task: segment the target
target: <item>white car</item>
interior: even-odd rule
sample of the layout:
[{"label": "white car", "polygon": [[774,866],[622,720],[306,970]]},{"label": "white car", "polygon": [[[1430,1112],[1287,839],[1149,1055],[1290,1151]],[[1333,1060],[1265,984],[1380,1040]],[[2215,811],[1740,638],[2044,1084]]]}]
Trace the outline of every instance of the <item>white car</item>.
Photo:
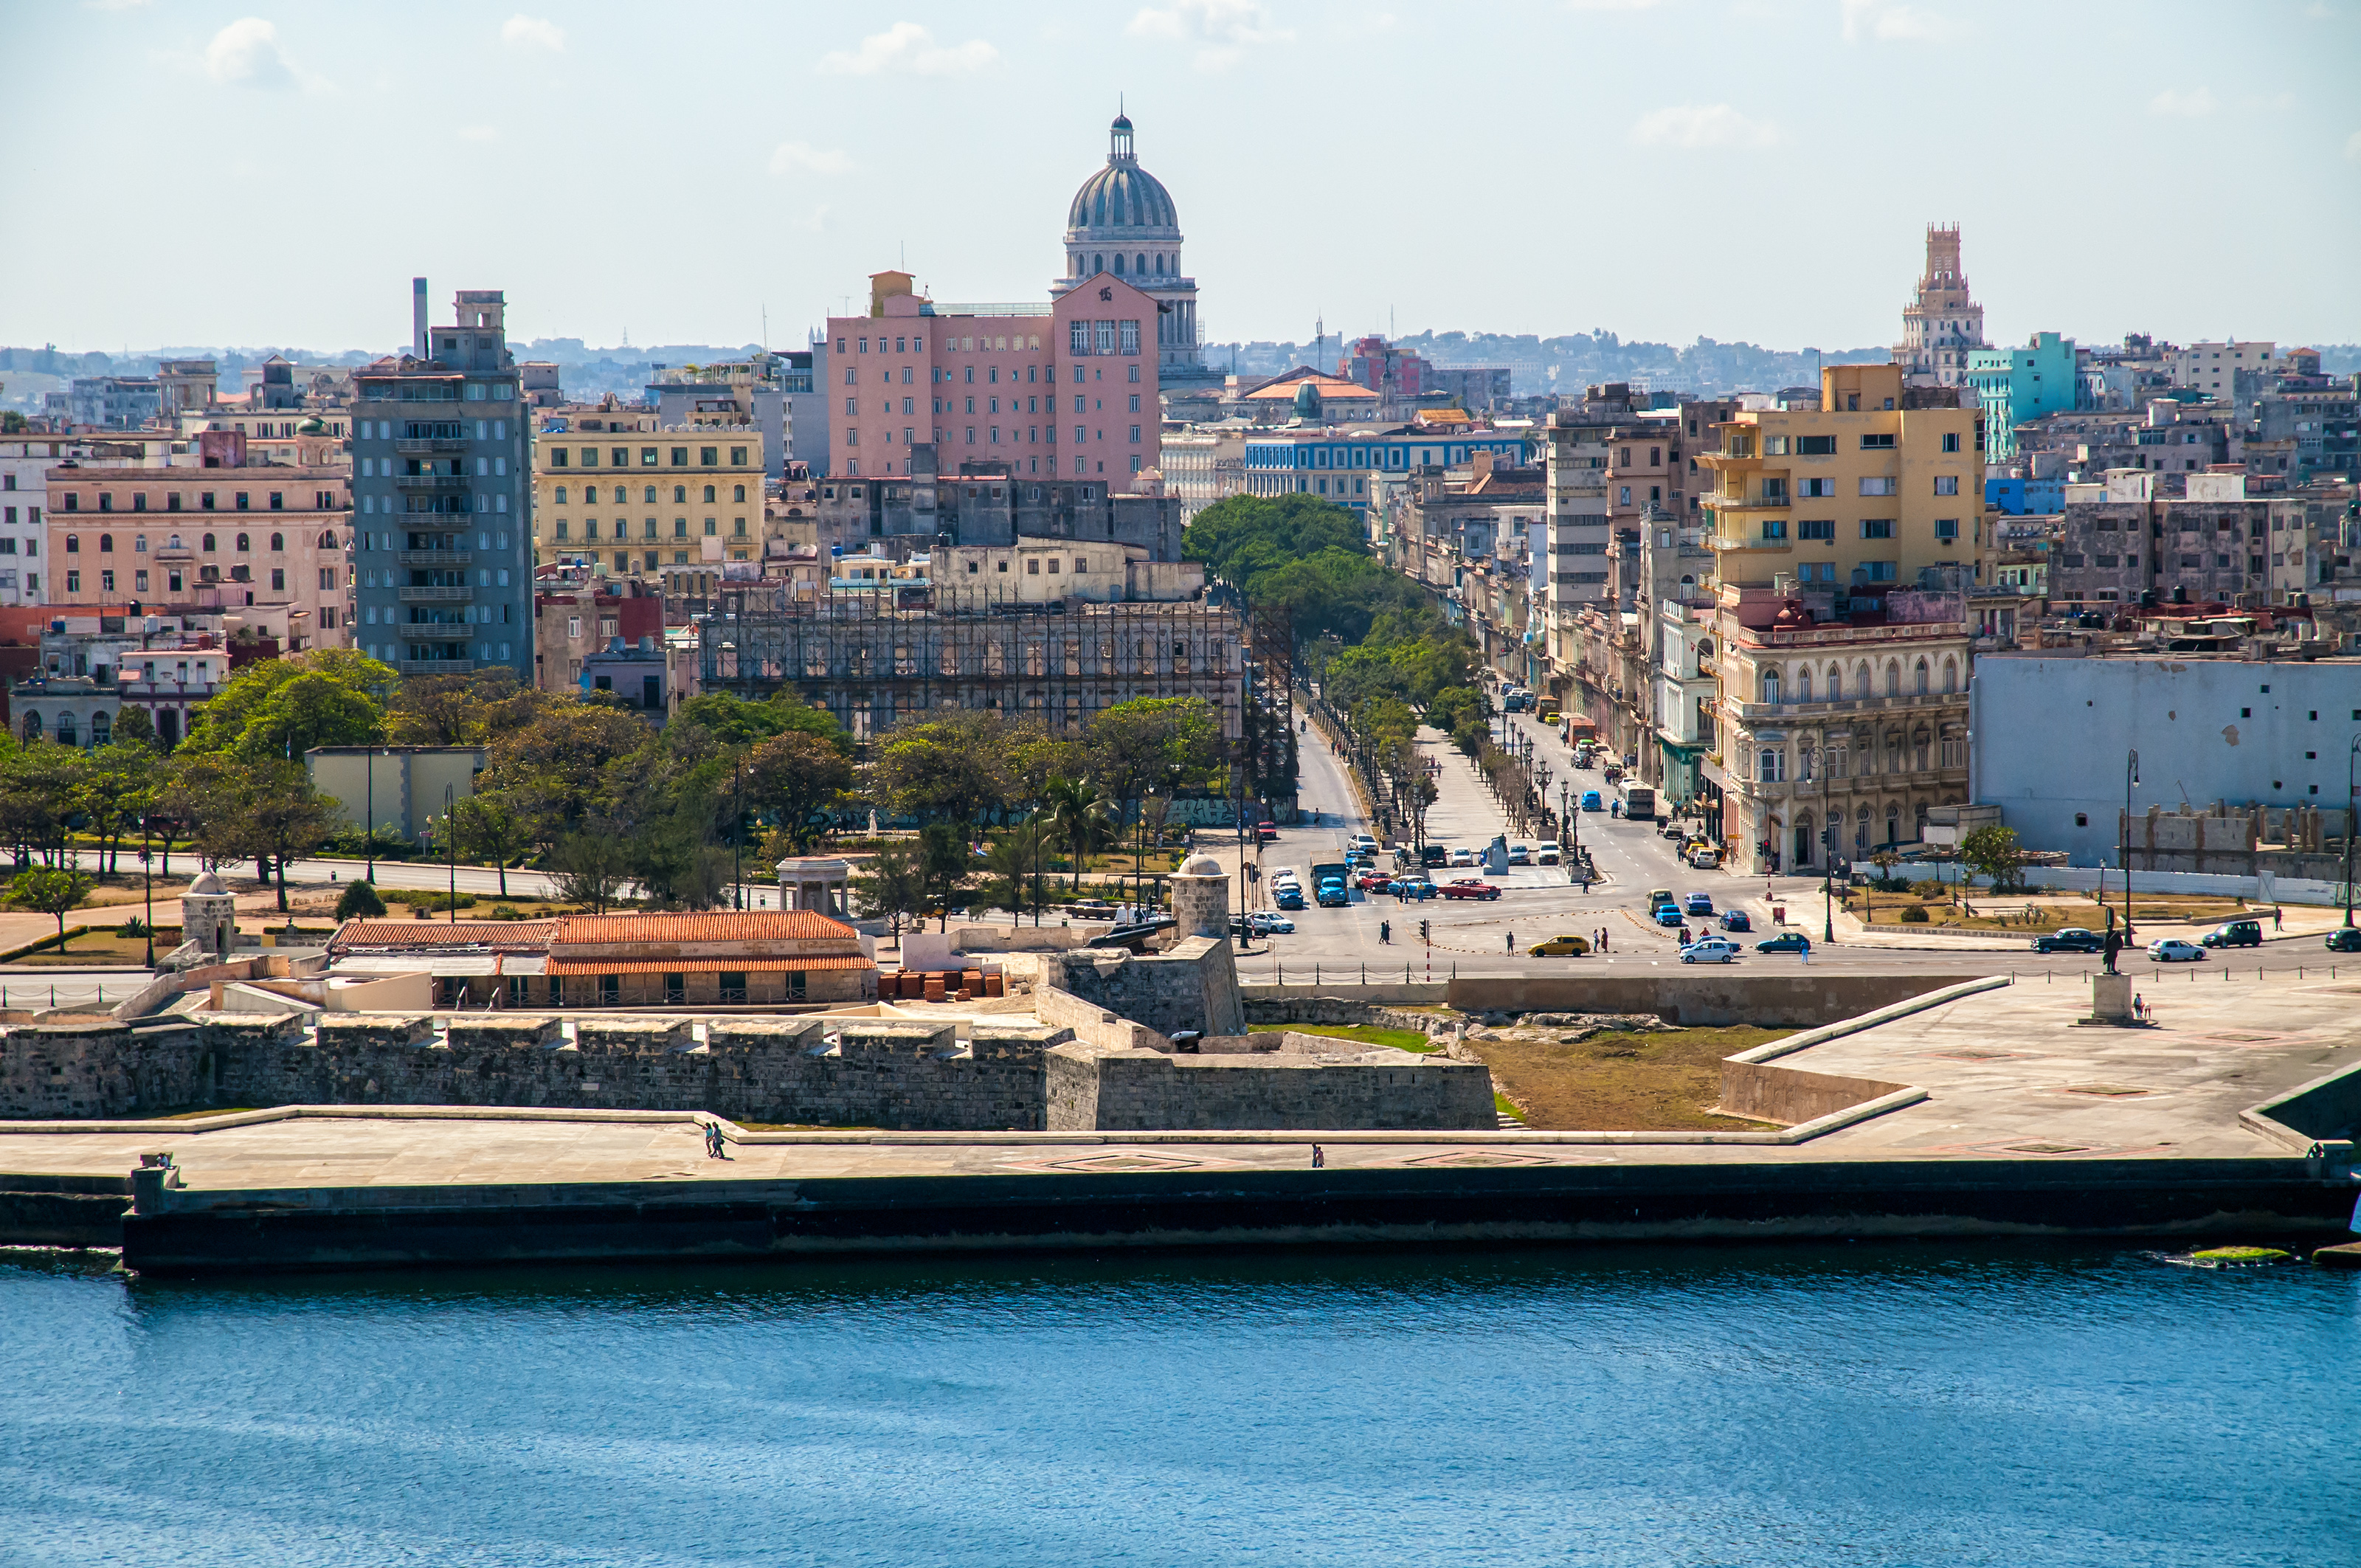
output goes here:
[{"label": "white car", "polygon": [[1680,950],[1680,961],[1684,963],[1724,963],[1733,961],[1741,950],[1737,944],[1719,937],[1707,937]]},{"label": "white car", "polygon": [[1532,863],[1532,851],[1529,846],[1521,843],[1509,845],[1508,852],[1508,861],[1510,865],[1529,865]]},{"label": "white car", "polygon": [[1534,861],[1537,865],[1555,865],[1560,863],[1560,845],[1555,841],[1543,841],[1536,848]]},{"label": "white car", "polygon": [[2149,943],[2147,953],[2152,961],[2162,963],[2204,960],[2208,956],[2206,950],[2197,944],[2180,938],[2162,938]]},{"label": "white car", "polygon": [[1355,835],[1348,842],[1351,848],[1374,856],[1378,848],[1378,840],[1370,835]]},{"label": "white car", "polygon": [[1299,879],[1296,870],[1291,867],[1280,867],[1269,872],[1268,881],[1274,889],[1281,885],[1297,883]]},{"label": "white car", "polygon": [[1451,867],[1474,867],[1477,862],[1475,851],[1468,849],[1462,848],[1450,850],[1446,864]]},{"label": "white car", "polygon": [[1297,928],[1291,919],[1281,914],[1259,911],[1251,913],[1247,917],[1250,928],[1257,934],[1293,934]]}]

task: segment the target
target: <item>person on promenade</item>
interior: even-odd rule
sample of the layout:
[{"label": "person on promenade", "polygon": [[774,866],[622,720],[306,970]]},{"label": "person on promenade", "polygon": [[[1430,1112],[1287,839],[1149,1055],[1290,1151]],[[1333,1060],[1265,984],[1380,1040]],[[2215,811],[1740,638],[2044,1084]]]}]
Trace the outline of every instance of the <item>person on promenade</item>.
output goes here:
[{"label": "person on promenade", "polygon": [[2273,910],[2273,927],[2275,935],[2280,933],[2282,927],[2282,909],[2276,905]]},{"label": "person on promenade", "polygon": [[1505,932],[1506,952],[1513,956],[1515,949],[1515,943],[1513,932]]},{"label": "person on promenade", "polygon": [[1324,1151],[1319,1144],[1313,1144],[1312,1150],[1312,1168],[1324,1168]]}]

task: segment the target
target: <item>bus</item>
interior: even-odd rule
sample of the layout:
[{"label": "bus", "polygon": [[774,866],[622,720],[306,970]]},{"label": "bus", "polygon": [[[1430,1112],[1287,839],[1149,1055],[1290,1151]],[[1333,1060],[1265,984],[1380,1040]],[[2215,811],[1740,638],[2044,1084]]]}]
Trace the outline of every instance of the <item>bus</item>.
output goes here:
[{"label": "bus", "polygon": [[1652,785],[1634,781],[1627,777],[1617,787],[1623,807],[1623,816],[1628,819],[1653,820],[1656,812],[1655,793]]}]

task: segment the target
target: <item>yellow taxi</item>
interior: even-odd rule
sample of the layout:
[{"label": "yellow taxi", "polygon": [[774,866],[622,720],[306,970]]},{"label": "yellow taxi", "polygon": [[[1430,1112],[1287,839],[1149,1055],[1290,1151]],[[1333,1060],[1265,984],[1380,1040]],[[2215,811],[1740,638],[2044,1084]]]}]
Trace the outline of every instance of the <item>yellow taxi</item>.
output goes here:
[{"label": "yellow taxi", "polygon": [[1574,935],[1558,935],[1528,948],[1529,956],[1538,957],[1552,956],[1586,956],[1591,951],[1591,945],[1587,938]]}]

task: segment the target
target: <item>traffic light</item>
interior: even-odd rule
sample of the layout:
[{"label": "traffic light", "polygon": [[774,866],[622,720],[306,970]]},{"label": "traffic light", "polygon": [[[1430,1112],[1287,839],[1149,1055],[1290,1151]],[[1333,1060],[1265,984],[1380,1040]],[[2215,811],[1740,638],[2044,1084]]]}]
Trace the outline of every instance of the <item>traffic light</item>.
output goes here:
[{"label": "traffic light", "polygon": [[1420,923],[1420,935],[1422,941],[1429,940],[1431,933],[1431,921],[1422,918]]}]

